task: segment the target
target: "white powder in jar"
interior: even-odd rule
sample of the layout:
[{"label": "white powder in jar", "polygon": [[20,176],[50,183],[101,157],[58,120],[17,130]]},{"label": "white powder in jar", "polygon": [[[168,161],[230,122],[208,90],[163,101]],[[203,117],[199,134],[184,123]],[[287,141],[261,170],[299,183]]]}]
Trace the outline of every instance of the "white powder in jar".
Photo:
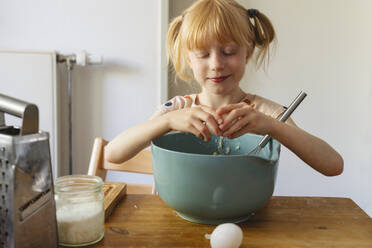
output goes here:
[{"label": "white powder in jar", "polygon": [[103,206],[102,202],[97,201],[95,202],[86,202],[75,204],[64,204],[60,205],[57,209],[56,215],[58,227],[58,237],[60,243],[69,244],[84,244],[96,241],[101,238],[104,232],[104,213]]}]

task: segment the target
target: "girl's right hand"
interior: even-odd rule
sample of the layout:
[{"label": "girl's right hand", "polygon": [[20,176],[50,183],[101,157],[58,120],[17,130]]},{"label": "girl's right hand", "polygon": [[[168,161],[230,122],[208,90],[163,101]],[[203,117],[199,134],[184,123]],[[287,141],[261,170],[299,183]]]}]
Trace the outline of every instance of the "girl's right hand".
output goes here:
[{"label": "girl's right hand", "polygon": [[253,133],[261,135],[265,135],[270,133],[274,124],[277,120],[261,112],[255,110],[253,106],[243,102],[235,104],[230,104],[219,108],[216,112],[219,116],[223,116],[223,122],[218,126],[223,133],[222,137],[227,137],[231,139],[239,137],[247,133]]},{"label": "girl's right hand", "polygon": [[198,137],[208,141],[211,139],[211,132],[217,135],[222,135],[221,131],[216,120],[218,117],[214,110],[208,107],[204,106],[195,106],[197,107],[185,108],[181,109],[172,111],[164,115],[165,119],[166,118],[169,129],[175,131],[188,132],[192,133]]}]

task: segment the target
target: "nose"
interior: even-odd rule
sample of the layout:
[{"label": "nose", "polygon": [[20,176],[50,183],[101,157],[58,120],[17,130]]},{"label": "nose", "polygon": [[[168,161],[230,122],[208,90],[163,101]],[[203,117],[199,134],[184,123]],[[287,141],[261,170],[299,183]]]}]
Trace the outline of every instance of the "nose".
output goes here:
[{"label": "nose", "polygon": [[224,69],[224,62],[223,58],[220,54],[216,53],[212,53],[210,57],[210,67],[212,71],[220,71]]}]

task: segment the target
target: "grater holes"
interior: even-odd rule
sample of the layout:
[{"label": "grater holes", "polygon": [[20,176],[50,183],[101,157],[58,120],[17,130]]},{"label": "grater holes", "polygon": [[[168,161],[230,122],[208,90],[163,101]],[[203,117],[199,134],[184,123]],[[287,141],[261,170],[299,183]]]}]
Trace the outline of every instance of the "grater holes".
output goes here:
[{"label": "grater holes", "polygon": [[2,172],[2,178],[5,182],[5,172]]},{"label": "grater holes", "polygon": [[8,184],[1,184],[0,182],[0,192],[2,192],[4,190],[6,194],[8,191]]},{"label": "grater holes", "polygon": [[5,170],[9,169],[9,163],[10,165],[9,160],[5,159],[0,159],[0,169],[7,169]]}]

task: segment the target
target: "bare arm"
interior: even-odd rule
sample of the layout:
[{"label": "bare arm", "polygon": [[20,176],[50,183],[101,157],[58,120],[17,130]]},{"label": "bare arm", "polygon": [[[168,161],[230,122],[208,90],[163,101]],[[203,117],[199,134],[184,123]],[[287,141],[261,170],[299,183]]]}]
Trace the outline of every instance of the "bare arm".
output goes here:
[{"label": "bare arm", "polygon": [[186,108],[172,111],[148,121],[128,129],[123,132],[111,141],[105,148],[105,159],[110,162],[115,163],[122,163],[128,160],[145,148],[150,145],[150,141],[170,131],[176,131],[189,132],[208,141],[211,136],[208,126],[216,133],[219,133],[218,125],[213,114],[214,111],[206,107],[193,107],[191,108]]},{"label": "bare arm", "polygon": [[293,152],[306,163],[319,172],[327,176],[335,176],[341,174],[343,170],[343,160],[339,153],[333,149],[330,145],[321,139],[314,136],[299,128],[295,126],[283,123],[276,120],[274,120],[270,135]]},{"label": "bare arm", "polygon": [[170,131],[168,127],[166,118],[160,115],[160,117],[150,120],[138,125],[128,129],[123,132],[111,141],[105,148],[105,159],[110,162],[115,163],[121,163],[126,161],[135,156],[139,152],[145,148],[150,145],[150,141]]}]

